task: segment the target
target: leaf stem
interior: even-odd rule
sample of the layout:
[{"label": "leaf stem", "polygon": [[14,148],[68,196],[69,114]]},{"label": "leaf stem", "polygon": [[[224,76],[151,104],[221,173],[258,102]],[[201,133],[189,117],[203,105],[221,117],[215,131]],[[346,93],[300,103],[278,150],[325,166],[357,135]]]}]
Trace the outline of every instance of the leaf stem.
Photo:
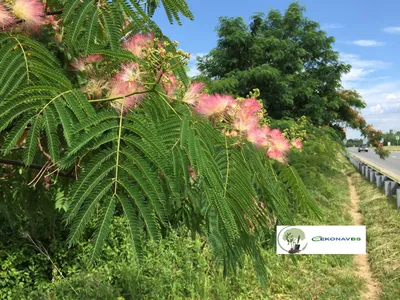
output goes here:
[{"label": "leaf stem", "polygon": [[229,159],[228,146],[227,142],[227,138],[225,135],[225,143],[226,153],[227,165],[226,178],[224,188],[224,198],[226,195],[228,183],[229,171],[229,166],[230,168],[229,163],[230,163]]},{"label": "leaf stem", "polygon": [[27,73],[27,77],[28,85],[30,81],[29,72],[28,62],[25,51],[22,45],[19,40],[15,37],[13,37],[17,42],[22,51],[24,57],[25,63]]},{"label": "leaf stem", "polygon": [[114,183],[114,190],[113,195],[117,195],[117,186],[119,166],[120,146],[121,146],[122,126],[123,115],[124,111],[124,107],[126,98],[124,96],[123,101],[120,110],[119,128],[118,133],[117,145],[116,160],[116,165]]}]

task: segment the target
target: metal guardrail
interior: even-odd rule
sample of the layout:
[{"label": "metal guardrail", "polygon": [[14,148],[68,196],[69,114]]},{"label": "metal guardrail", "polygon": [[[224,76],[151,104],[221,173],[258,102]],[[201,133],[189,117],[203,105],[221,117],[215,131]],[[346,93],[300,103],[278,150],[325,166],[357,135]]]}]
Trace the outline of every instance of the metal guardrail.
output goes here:
[{"label": "metal guardrail", "polygon": [[379,188],[384,190],[386,196],[388,197],[397,196],[397,207],[400,208],[400,182],[388,175],[376,169],[372,166],[362,161],[356,157],[347,153],[344,154],[349,160],[364,177]]}]

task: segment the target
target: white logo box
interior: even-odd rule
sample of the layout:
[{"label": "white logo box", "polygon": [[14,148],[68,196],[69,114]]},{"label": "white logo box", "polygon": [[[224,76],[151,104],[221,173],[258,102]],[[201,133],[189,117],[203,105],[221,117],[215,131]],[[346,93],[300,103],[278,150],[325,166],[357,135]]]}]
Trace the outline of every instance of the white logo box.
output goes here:
[{"label": "white logo box", "polygon": [[366,226],[277,226],[276,242],[277,254],[366,254]]}]

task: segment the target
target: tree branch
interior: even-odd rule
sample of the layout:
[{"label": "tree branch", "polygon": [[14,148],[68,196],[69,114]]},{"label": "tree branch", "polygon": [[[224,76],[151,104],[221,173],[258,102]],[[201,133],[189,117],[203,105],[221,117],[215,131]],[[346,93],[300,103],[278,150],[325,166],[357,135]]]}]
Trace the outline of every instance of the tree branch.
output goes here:
[{"label": "tree branch", "polygon": [[[43,165],[36,164],[32,164],[28,166],[23,163],[22,161],[6,159],[0,158],[0,164],[4,164],[17,166],[21,166],[32,169],[41,170],[42,170],[43,166]],[[75,176],[71,173],[63,172],[59,172],[58,175],[61,176],[75,179]]]}]

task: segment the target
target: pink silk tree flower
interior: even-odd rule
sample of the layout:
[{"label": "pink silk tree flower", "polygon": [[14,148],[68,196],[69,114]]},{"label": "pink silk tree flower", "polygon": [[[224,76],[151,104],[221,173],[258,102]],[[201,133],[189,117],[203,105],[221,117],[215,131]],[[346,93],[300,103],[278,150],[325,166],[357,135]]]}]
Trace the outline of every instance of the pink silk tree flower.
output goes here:
[{"label": "pink silk tree flower", "polygon": [[261,110],[262,108],[259,102],[255,99],[245,99],[241,104],[238,113],[238,117],[242,119],[247,119],[251,117],[253,115]]},{"label": "pink silk tree flower", "polygon": [[24,27],[29,31],[33,32],[37,32],[43,24],[45,20],[45,16],[44,7],[41,1],[37,0],[16,0],[13,6],[12,5],[12,10],[14,14],[17,18],[22,20],[25,22]]},{"label": "pink silk tree flower", "polygon": [[123,48],[129,51],[139,58],[143,58],[144,54],[142,50],[147,46],[149,45],[149,41],[155,40],[154,39],[154,34],[149,35],[137,34],[135,36],[128,40],[123,43]]},{"label": "pink silk tree flower", "polygon": [[221,95],[218,94],[214,95],[201,95],[199,98],[197,105],[196,104],[195,109],[198,113],[208,117],[212,115],[217,114],[223,113],[230,103],[234,101],[233,97],[229,96]]},{"label": "pink silk tree flower", "polygon": [[292,144],[295,148],[302,149],[302,141],[299,139],[297,139],[293,141]]},{"label": "pink silk tree flower", "polygon": [[15,21],[14,17],[10,14],[2,4],[0,4],[0,30],[5,31],[9,26],[13,25]]},{"label": "pink silk tree flower", "polygon": [[290,147],[289,143],[288,141],[278,129],[272,129],[269,134],[271,137],[272,142],[275,148],[279,150],[280,152],[285,153],[289,151]]},{"label": "pink silk tree flower", "polygon": [[85,62],[83,59],[78,59],[77,61],[70,63],[73,68],[77,71],[84,71],[86,69]]},{"label": "pink silk tree flower", "polygon": [[233,121],[232,125],[234,129],[235,129],[241,132],[246,132],[258,126],[258,119],[254,116],[249,117],[251,118],[243,119],[239,118]]},{"label": "pink silk tree flower", "polygon": [[100,54],[91,54],[85,58],[85,62],[88,63],[94,63],[101,62],[104,58],[104,56]]},{"label": "pink silk tree flower", "polygon": [[267,137],[264,131],[259,127],[255,127],[248,130],[246,136],[248,141],[252,143],[258,147],[263,147],[263,145]]},{"label": "pink silk tree flower", "polygon": [[247,140],[252,143],[256,145],[258,147],[269,147],[271,143],[269,134],[270,130],[268,126],[264,125],[266,126],[259,127],[256,125],[255,127],[251,128],[247,131]]},{"label": "pink silk tree flower", "polygon": [[122,69],[115,77],[117,81],[126,82],[140,82],[141,78],[141,72],[138,64],[134,62],[130,62],[132,63],[122,65]]},{"label": "pink silk tree flower", "polygon": [[182,99],[183,102],[191,105],[195,105],[197,103],[201,93],[204,90],[205,86],[203,83],[199,82],[193,82],[188,89]]},{"label": "pink silk tree flower", "polygon": [[173,74],[164,74],[162,79],[161,81],[161,85],[165,93],[168,97],[173,97],[175,96],[175,92],[178,84],[178,82],[176,78]]},{"label": "pink silk tree flower", "polygon": [[276,148],[275,147],[271,147],[267,152],[267,156],[272,159],[276,160],[282,163],[284,163],[286,162],[286,158],[284,154]]},{"label": "pink silk tree flower", "polygon": [[[115,80],[111,85],[110,97],[117,97],[131,94],[132,93],[144,91],[141,86],[135,82],[123,82]],[[112,102],[112,106],[120,113],[123,105],[123,112],[125,113],[135,108],[139,104],[140,104],[142,99],[146,96],[143,92],[139,94],[136,94],[128,96],[124,98],[119,98]]]}]

